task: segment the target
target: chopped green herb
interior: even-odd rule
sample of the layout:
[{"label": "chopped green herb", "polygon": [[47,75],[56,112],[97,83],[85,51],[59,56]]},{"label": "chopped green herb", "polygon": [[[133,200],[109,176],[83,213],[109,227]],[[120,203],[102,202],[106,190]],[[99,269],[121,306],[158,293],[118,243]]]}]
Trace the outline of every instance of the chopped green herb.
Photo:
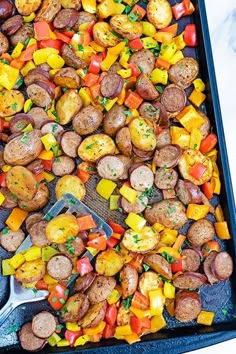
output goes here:
[{"label": "chopped green herb", "polygon": [[10,230],[6,227],[0,232],[4,235],[7,234],[9,231]]},{"label": "chopped green herb", "polygon": [[28,138],[29,140],[28,133],[26,132],[24,132],[23,135],[20,140],[22,142],[26,145],[29,145],[29,141]]},{"label": "chopped green herb", "polygon": [[8,335],[16,332],[20,329],[20,325],[12,325],[8,327],[6,335],[7,334]]},{"label": "chopped green herb", "polygon": [[4,59],[1,59],[0,61],[5,64],[9,65],[10,64],[8,60]]},{"label": "chopped green herb", "polygon": [[16,85],[18,89],[24,82],[24,80],[25,79],[21,78],[17,81]]},{"label": "chopped green herb", "polygon": [[130,13],[129,12],[128,17],[131,22],[136,22],[138,20],[139,16],[140,15],[136,15],[132,13]]},{"label": "chopped green herb", "polygon": [[133,235],[134,242],[137,243],[141,241],[141,238],[140,240],[138,234],[134,234],[136,235]]},{"label": "chopped green herb", "polygon": [[163,89],[161,86],[157,85],[155,86],[158,92],[162,94],[164,90]]},{"label": "chopped green herb", "polygon": [[36,294],[38,291],[36,288],[31,288],[32,291]]},{"label": "chopped green herb", "polygon": [[168,279],[160,275],[159,274],[159,279],[165,282],[166,282],[170,283],[172,281]]},{"label": "chopped green herb", "polygon": [[124,300],[122,302],[124,306],[125,310],[128,310],[131,305],[132,300],[133,296],[131,295],[129,296]]},{"label": "chopped green herb", "polygon": [[17,109],[17,104],[18,106],[17,102],[14,102],[11,106],[11,107],[15,112]]},{"label": "chopped green herb", "polygon": [[125,14],[129,14],[132,9],[132,7],[128,5],[125,7]]},{"label": "chopped green herb", "polygon": [[192,288],[187,289],[190,291],[194,291],[196,289]]},{"label": "chopped green herb", "polygon": [[166,259],[168,262],[169,263],[175,263],[175,260],[173,256],[171,256],[165,252],[162,252],[162,257]]},{"label": "chopped green herb", "polygon": [[115,250],[118,252],[120,252],[121,248],[119,244],[117,246],[116,244]]},{"label": "chopped green herb", "polygon": [[65,289],[67,290],[64,290],[64,295],[67,296],[69,295],[69,289]]},{"label": "chopped green herb", "polygon": [[71,31],[73,29],[70,27],[66,27],[66,31]]},{"label": "chopped green herb", "polygon": [[126,110],[122,112],[124,113],[124,114],[130,117],[132,116],[132,113],[130,111]]},{"label": "chopped green herb", "polygon": [[118,33],[113,30],[110,32],[116,37],[120,38],[121,37]]},{"label": "chopped green herb", "polygon": [[60,301],[59,302],[64,305],[65,304],[65,300],[62,298],[58,300]]},{"label": "chopped green herb", "polygon": [[122,213],[123,211],[124,210],[120,207],[119,206],[118,211]]},{"label": "chopped green herb", "polygon": [[60,330],[64,328],[65,327],[61,324],[59,324],[55,327],[59,330]]},{"label": "chopped green herb", "polygon": [[224,316],[226,316],[228,314],[228,310],[226,308],[222,308],[222,310],[221,310]]},{"label": "chopped green herb", "polygon": [[84,48],[82,44],[78,44],[78,50],[83,52],[84,50]]},{"label": "chopped green herb", "polygon": [[69,88],[63,87],[61,88],[63,92],[66,92],[68,89]]},{"label": "chopped green herb", "polygon": [[102,105],[106,105],[108,101],[108,98],[106,97],[102,97],[104,98],[100,101],[98,102]]},{"label": "chopped green herb", "polygon": [[150,268],[150,266],[144,263],[143,262],[143,267],[144,271],[148,271]]},{"label": "chopped green herb", "polygon": [[31,38],[29,36],[24,42],[23,44],[26,46],[27,46]]},{"label": "chopped green herb", "polygon": [[194,145],[194,149],[197,149],[198,145],[196,142]]},{"label": "chopped green herb", "polygon": [[52,217],[50,214],[46,214],[44,218],[45,218],[46,221],[50,221],[52,218]]}]

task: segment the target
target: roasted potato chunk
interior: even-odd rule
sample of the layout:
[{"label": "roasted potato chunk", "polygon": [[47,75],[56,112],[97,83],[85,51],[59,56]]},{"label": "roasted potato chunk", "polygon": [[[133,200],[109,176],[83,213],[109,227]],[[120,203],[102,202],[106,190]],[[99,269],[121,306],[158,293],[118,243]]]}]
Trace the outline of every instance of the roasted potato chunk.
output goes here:
[{"label": "roasted potato chunk", "polygon": [[83,105],[82,101],[77,91],[78,90],[68,90],[61,96],[57,102],[56,107],[57,114],[60,120],[60,125],[65,125],[69,123],[78,112],[79,112]]},{"label": "roasted potato chunk", "polygon": [[150,226],[145,226],[140,232],[136,232],[130,229],[126,231],[122,240],[122,245],[123,243],[124,247],[130,251],[140,253],[145,253],[155,248],[159,241],[160,237],[159,233],[153,228],[149,227]]},{"label": "roasted potato chunk", "polygon": [[167,27],[170,23],[172,19],[172,10],[169,1],[165,0],[151,0],[148,2],[147,9],[147,15],[148,19],[157,29],[161,29]]},{"label": "roasted potato chunk", "polygon": [[57,200],[61,198],[64,194],[69,193],[70,193],[76,197],[77,199],[81,200],[84,198],[86,191],[84,184],[79,177],[72,175],[65,175],[58,180],[56,185],[55,190]]},{"label": "roasted potato chunk", "polygon": [[110,24],[113,30],[120,34],[121,36],[130,40],[141,37],[143,29],[141,22],[131,22],[128,16],[124,14],[120,14],[122,15],[116,15],[111,17]]},{"label": "roasted potato chunk", "polygon": [[39,259],[31,261],[27,261],[20,266],[16,271],[15,276],[16,280],[24,284],[28,284],[39,280],[45,275],[46,271],[46,263],[40,259]]},{"label": "roasted potato chunk", "polygon": [[141,293],[147,297],[148,297],[149,291],[156,289],[162,286],[163,284],[163,282],[159,279],[159,275],[156,273],[151,271],[147,271],[140,276],[139,280],[138,287]]},{"label": "roasted potato chunk", "polygon": [[117,253],[114,249],[109,249],[102,252],[98,255],[96,259],[95,268],[98,274],[108,276],[113,276],[118,273],[121,269],[123,265],[123,260],[122,256]]},{"label": "roasted potato chunk", "polygon": [[131,265],[126,263],[120,272],[121,285],[122,291],[122,298],[124,299],[131,295],[133,295],[137,288],[138,282],[138,273],[136,269]]},{"label": "roasted potato chunk", "polygon": [[106,312],[107,307],[107,303],[104,299],[104,301],[98,303],[91,306],[84,317],[77,323],[83,328],[91,327],[91,328],[95,327],[104,319]]},{"label": "roasted potato chunk", "polygon": [[108,23],[104,22],[98,22],[94,25],[93,30],[93,32],[94,40],[97,44],[103,47],[112,47],[118,44],[120,42],[119,41],[118,37],[113,34],[111,26]]},{"label": "roasted potato chunk", "polygon": [[7,185],[12,194],[16,195],[20,200],[25,201],[31,201],[34,197],[37,191],[37,181],[35,177],[31,171],[22,166],[14,166],[7,172],[6,179]]},{"label": "roasted potato chunk", "polygon": [[69,297],[62,309],[60,317],[62,321],[76,322],[79,320],[85,315],[89,308],[89,302],[85,294],[77,293]]},{"label": "roasted potato chunk", "polygon": [[15,114],[21,111],[23,108],[25,100],[23,95],[20,91],[16,90],[2,90],[0,96],[0,117],[7,117]]},{"label": "roasted potato chunk", "polygon": [[73,236],[74,237],[78,234],[79,230],[79,226],[78,224],[75,216],[71,214],[65,213],[67,214],[61,214],[55,217],[51,220],[49,222],[46,227],[46,235],[47,239],[51,242],[55,242],[60,244],[66,242],[69,236]]},{"label": "roasted potato chunk", "polygon": [[129,128],[132,142],[135,147],[143,151],[151,151],[155,149],[156,145],[156,136],[154,132],[154,123],[146,118],[139,117],[134,119],[133,119],[131,123],[129,124]]},{"label": "roasted potato chunk", "polygon": [[112,155],[115,153],[115,149],[116,149],[114,141],[108,135],[102,134],[95,134],[85,138],[80,145],[78,149],[78,154],[81,159],[85,161],[94,162],[95,162],[100,158],[103,156],[108,155]]}]

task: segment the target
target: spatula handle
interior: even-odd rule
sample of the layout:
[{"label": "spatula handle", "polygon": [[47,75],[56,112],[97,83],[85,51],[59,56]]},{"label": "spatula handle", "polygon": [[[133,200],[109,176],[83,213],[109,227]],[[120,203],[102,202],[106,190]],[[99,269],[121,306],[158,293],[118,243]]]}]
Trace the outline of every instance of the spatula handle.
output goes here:
[{"label": "spatula handle", "polygon": [[12,303],[11,299],[8,300],[8,301],[0,311],[0,326],[4,323],[14,309],[15,309],[16,305]]}]

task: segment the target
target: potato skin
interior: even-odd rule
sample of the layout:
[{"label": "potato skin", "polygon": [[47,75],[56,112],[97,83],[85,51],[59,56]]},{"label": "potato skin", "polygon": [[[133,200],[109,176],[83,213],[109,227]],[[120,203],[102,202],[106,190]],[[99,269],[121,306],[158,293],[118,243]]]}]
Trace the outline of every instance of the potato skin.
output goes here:
[{"label": "potato skin", "polygon": [[95,266],[96,272],[101,275],[108,276],[113,276],[119,272],[123,266],[124,262],[122,256],[117,253],[114,249],[109,249],[102,252],[97,256]]},{"label": "potato skin", "polygon": [[40,259],[36,259],[38,260],[28,261],[24,262],[19,268],[17,268],[15,275],[16,280],[24,284],[35,282],[41,279],[46,273],[46,262],[45,262]]},{"label": "potato skin", "polygon": [[190,57],[184,57],[184,58],[180,60],[175,64],[171,66],[168,72],[169,74],[169,81],[177,85],[183,89],[185,89],[190,86],[193,80],[195,79],[199,72],[199,66],[198,62],[194,59]]},{"label": "potato skin", "polygon": [[25,100],[23,95],[20,91],[16,90],[2,90],[0,94],[0,117],[4,117],[11,116],[21,111],[23,108]]},{"label": "potato skin", "polygon": [[7,184],[8,188],[12,194],[16,195],[20,200],[25,201],[31,201],[34,197],[36,195],[37,189],[37,181],[34,175],[29,170],[22,166],[14,166],[7,172],[6,179]]},{"label": "potato skin", "polygon": [[103,156],[108,155],[113,155],[115,152],[116,147],[114,142],[108,135],[104,134],[95,134],[85,138],[80,145],[78,149],[78,154],[81,159],[85,161],[94,162],[95,162],[100,158]]},{"label": "potato skin", "polygon": [[110,20],[110,24],[113,30],[115,31],[125,38],[132,40],[141,37],[143,29],[142,24],[139,22],[132,22],[130,21],[128,16],[124,14],[120,14],[122,15],[116,15],[112,16]]},{"label": "potato skin", "polygon": [[69,123],[78,112],[79,112],[83,105],[82,101],[77,91],[78,90],[68,90],[61,96],[57,102],[56,107],[57,114],[60,120],[60,125],[65,125]]},{"label": "potato skin", "polygon": [[92,328],[97,326],[105,317],[107,307],[107,303],[105,299],[104,301],[92,305],[89,309],[85,315],[78,323],[83,328],[91,327]]},{"label": "potato skin", "polygon": [[167,27],[170,23],[172,19],[172,10],[170,5],[168,1],[166,0],[151,0],[148,2],[147,9],[147,15],[148,19],[157,29],[161,29]]},{"label": "potato skin", "polygon": [[94,41],[99,45],[106,48],[107,47],[112,47],[118,44],[119,43],[119,39],[112,33],[112,27],[106,22],[98,22],[94,25],[93,29],[93,33]]},{"label": "potato skin", "polygon": [[63,8],[74,8],[78,10],[80,10],[81,6],[81,0],[60,0],[60,2]]},{"label": "potato skin", "polygon": [[120,272],[121,283],[122,293],[122,298],[124,299],[131,295],[133,295],[137,288],[138,282],[138,273],[136,269],[132,266],[126,263]]},{"label": "potato skin", "polygon": [[[69,297],[61,311],[61,313],[60,317],[62,321],[76,322],[82,318],[87,312],[89,308],[89,302],[87,298],[84,294],[78,293],[75,294]],[[63,310],[63,308],[68,310],[65,313]]]},{"label": "potato skin", "polygon": [[154,131],[154,123],[149,120],[145,118],[139,117],[134,119],[133,119],[129,125],[130,134],[131,136],[131,140],[134,146],[139,149],[145,151],[151,151],[155,149],[156,145],[156,137]]},{"label": "potato skin", "polygon": [[56,196],[57,200],[61,198],[63,194],[68,193],[70,193],[76,197],[77,199],[82,200],[86,194],[86,190],[84,184],[79,177],[78,177],[74,175],[65,175],[59,179],[56,184],[55,189]]},{"label": "potato skin", "polygon": [[116,284],[115,278],[111,277],[103,276],[99,276],[97,277],[96,277],[92,284],[89,288],[86,293],[91,304],[95,304],[105,300],[110,295],[111,291],[115,288]]},{"label": "potato skin", "polygon": [[77,134],[81,135],[85,135],[93,133],[94,131],[98,129],[98,128],[102,122],[103,118],[103,115],[102,110],[91,105],[89,105],[85,107],[79,112],[74,116],[72,124]]},{"label": "potato skin", "polygon": [[51,220],[49,222],[46,227],[46,236],[48,240],[52,243],[55,242],[60,244],[66,242],[69,236],[75,236],[78,234],[79,230],[79,226],[78,224],[75,216],[71,214],[67,213],[68,214],[61,214],[55,217]]},{"label": "potato skin", "polygon": [[122,105],[115,104],[105,115],[103,122],[103,127],[104,133],[108,135],[113,137],[117,133],[119,129],[123,128],[125,125],[126,120],[126,116],[124,113],[125,109],[126,108]]},{"label": "potato skin", "polygon": [[77,73],[75,69],[71,67],[67,67],[59,70],[54,77],[53,81],[54,81],[57,86],[64,87],[71,89],[77,89],[80,85],[80,78]]},{"label": "potato skin", "polygon": [[41,183],[40,183],[37,189],[36,193],[32,199],[33,200],[27,201],[23,201],[19,200],[18,202],[18,206],[24,210],[29,211],[27,212],[36,211],[44,207],[47,203],[49,199],[49,190],[47,186],[45,184]]},{"label": "potato skin", "polygon": [[130,131],[128,127],[123,127],[117,132],[116,137],[116,143],[118,148],[123,155],[128,156],[130,157],[132,153],[132,149],[131,136]]},{"label": "potato skin", "polygon": [[144,263],[148,264],[154,271],[168,279],[171,279],[172,277],[171,265],[170,264],[166,259],[161,256],[157,254],[150,254],[144,258]]}]

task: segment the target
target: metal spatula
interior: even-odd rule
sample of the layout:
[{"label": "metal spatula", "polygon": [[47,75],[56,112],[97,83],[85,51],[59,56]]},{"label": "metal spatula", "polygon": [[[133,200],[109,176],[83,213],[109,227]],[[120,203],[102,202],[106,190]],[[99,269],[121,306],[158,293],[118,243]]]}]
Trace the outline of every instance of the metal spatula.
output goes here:
[{"label": "metal spatula", "polygon": [[[45,299],[48,295],[48,291],[44,290],[40,290],[35,293],[32,289],[23,287],[18,281],[16,281],[13,275],[10,278],[10,295],[8,301],[0,311],[0,326],[2,325],[14,309],[20,305],[26,303],[40,301]],[[63,196],[63,198],[56,202],[56,203],[47,213],[44,217],[44,219],[49,220],[56,216],[62,212],[66,212],[71,213],[82,216],[82,215],[91,214],[99,229],[104,229],[107,238],[110,238],[112,234],[112,230],[108,224],[104,222],[101,218],[84,204],[78,200],[72,195],[68,193]],[[29,248],[32,244],[29,236],[27,236],[25,240],[17,250],[16,253],[21,252]],[[95,257],[87,250],[81,257],[87,256],[91,260]],[[68,282],[68,286],[70,285],[77,276],[78,275],[72,275]],[[67,211],[62,209],[67,208]]]}]

